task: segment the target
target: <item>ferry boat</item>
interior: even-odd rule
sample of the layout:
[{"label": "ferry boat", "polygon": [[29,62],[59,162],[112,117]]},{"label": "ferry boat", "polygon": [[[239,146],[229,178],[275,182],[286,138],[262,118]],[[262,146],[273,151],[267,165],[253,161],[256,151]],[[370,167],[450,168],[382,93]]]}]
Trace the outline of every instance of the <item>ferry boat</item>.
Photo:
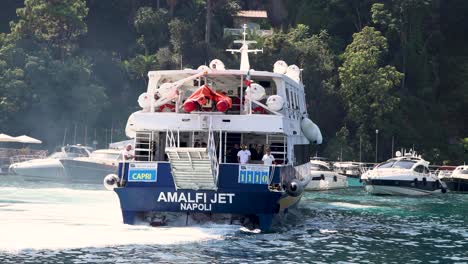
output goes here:
[{"label": "ferry boat", "polygon": [[[223,63],[216,59],[196,69],[150,71],[147,91],[139,97],[140,110],[130,115],[126,127],[126,134],[135,140],[135,161],[120,162],[117,175],[109,175],[103,180],[106,188],[114,190],[119,196],[124,224],[135,224],[140,220],[147,221],[154,226],[170,224],[171,215],[181,216],[185,225],[202,218],[225,221],[264,231],[269,230],[277,218],[282,216],[299,203],[305,186],[310,182],[310,149],[312,144],[320,144],[322,140],[320,128],[308,118],[303,85],[300,76],[300,69],[295,65],[288,66],[283,60],[275,63],[273,72],[254,70],[250,68],[248,54],[264,51],[248,48],[254,41],[246,41],[245,29],[243,40],[234,42],[242,45],[240,49],[228,49],[232,53],[239,52],[241,56],[240,69],[226,69]],[[251,153],[251,160],[245,164],[237,164],[237,145],[260,145],[269,147],[275,159],[275,164],[263,165],[260,155]]]},{"label": "ferry boat", "polygon": [[423,159],[413,151],[403,153],[397,150],[396,157],[379,164],[374,168],[364,173],[361,178],[364,182],[366,191],[371,194],[382,195],[407,195],[411,196],[422,195],[427,195],[437,193],[446,193],[448,187],[429,171],[429,162]]}]

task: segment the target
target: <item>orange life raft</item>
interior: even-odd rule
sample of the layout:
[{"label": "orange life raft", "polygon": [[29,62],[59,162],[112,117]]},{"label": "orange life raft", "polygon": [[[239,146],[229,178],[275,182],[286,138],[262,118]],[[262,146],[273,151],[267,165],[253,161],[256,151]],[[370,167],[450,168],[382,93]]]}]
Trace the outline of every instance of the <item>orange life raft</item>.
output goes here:
[{"label": "orange life raft", "polygon": [[232,99],[229,97],[222,94],[216,92],[206,85],[199,88],[189,97],[187,99],[184,103],[184,110],[189,113],[197,109],[197,104],[203,108],[207,104],[209,100],[215,101],[217,111],[224,112],[228,110],[228,109],[232,107]]}]

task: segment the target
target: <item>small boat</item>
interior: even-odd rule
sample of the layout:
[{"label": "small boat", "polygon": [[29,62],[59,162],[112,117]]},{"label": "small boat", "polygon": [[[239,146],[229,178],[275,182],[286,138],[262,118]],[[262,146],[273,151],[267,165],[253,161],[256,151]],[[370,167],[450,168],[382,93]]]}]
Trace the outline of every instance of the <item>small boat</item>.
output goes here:
[{"label": "small boat", "polygon": [[60,160],[65,159],[70,159],[80,157],[86,157],[90,155],[92,148],[86,146],[78,145],[68,145],[60,148],[60,151],[55,152],[49,156],[45,158],[39,159],[34,159],[22,162],[11,164],[9,167],[9,171],[12,173],[23,176],[27,179],[54,181],[58,180],[62,180],[65,175],[64,169],[60,161]]},{"label": "small boat", "polygon": [[[246,32],[243,39],[239,41],[241,48],[227,51],[241,53],[240,69],[226,69],[223,63],[216,59],[195,69],[152,71],[148,73],[149,79],[147,91],[140,96],[138,101],[142,109],[130,115],[125,131],[127,136],[135,140],[135,161],[120,162],[117,175],[113,174],[106,176],[104,185],[118,194],[124,224],[135,224],[144,221],[153,226],[169,225],[173,216],[183,217],[182,226],[203,220],[241,224],[252,230],[269,231],[277,217],[282,218],[299,204],[305,187],[311,181],[309,156],[311,144],[320,144],[323,139],[318,126],[308,118],[304,89],[300,76],[301,70],[295,65],[288,66],[284,61],[275,62],[273,72],[249,69],[248,53],[261,50],[250,50],[248,45],[255,42],[245,40]],[[270,147],[276,163],[272,165],[264,165],[259,157],[252,156],[245,164],[234,163],[229,154],[236,145],[259,144]],[[180,221],[171,223],[177,225]]]},{"label": "small boat", "polygon": [[450,177],[455,169],[456,169],[456,166],[432,166],[436,168],[435,169],[433,168],[435,175],[440,179],[442,179],[446,177]]},{"label": "small boat", "polygon": [[361,178],[364,182],[366,191],[371,194],[382,195],[407,195],[411,196],[422,195],[427,195],[437,193],[445,193],[447,190],[447,186],[437,178],[437,176],[431,173],[429,169],[429,162],[423,159],[413,151],[411,151],[402,155],[400,151],[397,150],[396,157],[379,164],[377,166],[363,174]]},{"label": "small boat", "polygon": [[450,191],[467,192],[468,192],[468,165],[463,165],[455,168],[452,173],[448,176],[445,176],[441,177],[441,180],[446,183]]},{"label": "small boat", "polygon": [[314,157],[310,162],[311,164],[311,174],[312,178],[309,184],[305,188],[306,191],[317,191],[347,188],[348,184],[347,177],[339,174],[332,169],[332,165],[323,158]]},{"label": "small boat", "polygon": [[88,157],[80,157],[72,159],[61,159],[59,160],[64,169],[66,177],[70,182],[77,183],[98,184],[102,184],[105,176],[111,173],[117,173],[118,162],[122,160],[121,151],[116,149],[102,149],[93,151]]},{"label": "small boat", "polygon": [[339,174],[347,177],[348,185],[350,187],[361,187],[364,185],[363,184],[360,178],[362,173],[363,173],[364,167],[363,163],[357,162],[346,161],[344,162],[334,162],[333,165],[333,170]]}]

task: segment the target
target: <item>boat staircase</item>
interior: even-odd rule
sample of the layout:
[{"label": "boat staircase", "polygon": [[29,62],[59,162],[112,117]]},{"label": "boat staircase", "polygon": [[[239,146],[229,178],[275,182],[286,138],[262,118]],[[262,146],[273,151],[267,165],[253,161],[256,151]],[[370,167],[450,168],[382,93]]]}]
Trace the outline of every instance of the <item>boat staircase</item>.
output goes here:
[{"label": "boat staircase", "polygon": [[135,145],[134,149],[135,155],[135,160],[138,161],[149,161],[153,160],[152,154],[153,154],[152,148],[153,146],[152,142],[154,142],[155,132],[150,132],[145,131],[141,132],[137,132],[135,138]]},{"label": "boat staircase", "polygon": [[211,190],[216,190],[219,170],[219,163],[216,152],[216,146],[214,136],[215,133],[210,129],[208,136],[208,142],[207,147],[180,147],[179,132],[175,133],[171,130],[167,130],[166,135],[166,146],[165,151],[170,162],[172,175],[175,183],[176,189]]},{"label": "boat staircase", "polygon": [[287,155],[287,146],[286,137],[283,135],[267,135],[266,142],[266,144],[270,147],[271,151],[271,154],[274,156],[277,163],[284,164],[286,163]]}]

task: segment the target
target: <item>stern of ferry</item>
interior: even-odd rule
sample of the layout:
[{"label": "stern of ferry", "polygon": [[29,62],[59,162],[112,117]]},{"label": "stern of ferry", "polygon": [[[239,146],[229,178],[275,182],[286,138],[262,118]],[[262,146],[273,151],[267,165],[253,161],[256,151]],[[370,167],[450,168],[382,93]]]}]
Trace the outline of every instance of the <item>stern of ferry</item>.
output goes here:
[{"label": "stern of ferry", "polygon": [[[235,218],[242,224],[247,221],[264,231],[270,229],[273,219],[276,215],[283,214],[290,208],[296,206],[302,195],[301,186],[292,187],[297,181],[282,182],[281,178],[290,171],[291,167],[283,167],[256,165],[222,164],[219,167],[219,178],[202,177],[200,170],[194,170],[191,174],[174,176],[171,172],[171,164],[167,162],[131,162],[119,164],[121,186],[114,189],[119,198],[121,206],[124,224],[134,224],[139,220],[155,216],[159,213],[180,213],[188,216],[201,213],[208,215],[210,219],[216,214],[227,216],[231,223]],[[192,165],[196,163],[196,160],[192,160]]]}]

